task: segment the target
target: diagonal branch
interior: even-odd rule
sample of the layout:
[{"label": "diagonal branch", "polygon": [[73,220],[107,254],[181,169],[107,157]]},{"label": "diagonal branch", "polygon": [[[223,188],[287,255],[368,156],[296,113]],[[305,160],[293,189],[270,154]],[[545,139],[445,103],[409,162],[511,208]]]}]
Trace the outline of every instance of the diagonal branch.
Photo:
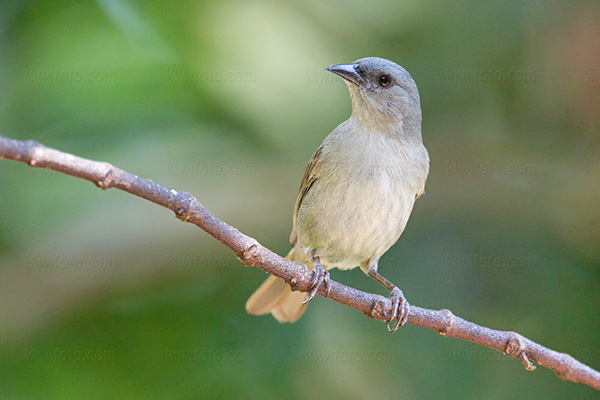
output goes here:
[{"label": "diagonal branch", "polygon": [[[261,245],[258,241],[244,234],[214,216],[191,195],[161,186],[147,179],[141,178],[115,167],[108,163],[89,160],[46,147],[34,141],[18,141],[0,136],[0,159],[5,158],[26,163],[31,167],[50,169],[91,181],[102,189],[117,188],[172,210],[180,220],[195,224],[234,251],[240,261],[246,265],[260,268],[285,280],[295,291],[308,292],[311,288],[313,271],[302,263],[289,261]],[[542,346],[512,331],[501,331],[483,327],[453,315],[449,310],[430,310],[410,305],[407,323],[436,330],[443,336],[460,338],[494,349],[521,360],[527,370],[535,369],[531,361],[551,369],[561,378],[575,382],[581,382],[600,391],[600,372],[596,371],[567,354],[557,352]],[[366,315],[377,320],[386,320],[392,311],[391,301],[383,296],[361,291],[331,280],[327,288],[321,287],[317,293],[362,311]]]}]

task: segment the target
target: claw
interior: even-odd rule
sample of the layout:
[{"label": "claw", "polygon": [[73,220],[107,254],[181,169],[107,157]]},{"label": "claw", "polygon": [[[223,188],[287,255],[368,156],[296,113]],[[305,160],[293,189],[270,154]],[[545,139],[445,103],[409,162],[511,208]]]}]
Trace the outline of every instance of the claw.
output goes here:
[{"label": "claw", "polygon": [[395,287],[390,291],[390,298],[392,301],[392,313],[390,317],[386,322],[388,324],[393,321],[395,321],[392,326],[388,325],[388,331],[393,334],[398,328],[405,324],[407,320],[409,312],[409,304],[402,292],[399,288]]},{"label": "claw", "polygon": [[329,293],[329,284],[330,274],[321,264],[317,262],[315,266],[312,285],[311,286],[311,290],[307,293],[306,300],[302,302],[303,306],[309,303],[313,300],[322,284],[327,288],[326,297]]},{"label": "claw", "polygon": [[392,326],[388,325],[388,331],[393,333],[407,321],[409,310],[409,304],[404,296],[402,291],[391,282],[377,272],[377,265],[376,262],[374,264],[370,265],[367,274],[378,282],[391,292],[389,297],[392,302],[392,314],[384,323],[388,324],[395,320]]}]

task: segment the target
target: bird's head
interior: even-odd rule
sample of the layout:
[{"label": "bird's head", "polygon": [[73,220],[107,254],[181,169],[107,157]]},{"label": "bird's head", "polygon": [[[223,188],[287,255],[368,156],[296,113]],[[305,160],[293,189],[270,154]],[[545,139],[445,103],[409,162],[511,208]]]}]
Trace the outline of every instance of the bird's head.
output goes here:
[{"label": "bird's head", "polygon": [[414,132],[420,135],[421,113],[419,93],[415,82],[411,76],[405,69],[393,62],[385,59],[374,57],[368,57],[357,60],[350,64],[342,64],[330,66],[327,70],[342,77],[348,86],[352,102],[352,116],[367,128],[386,131],[395,130],[401,130],[408,135]]}]

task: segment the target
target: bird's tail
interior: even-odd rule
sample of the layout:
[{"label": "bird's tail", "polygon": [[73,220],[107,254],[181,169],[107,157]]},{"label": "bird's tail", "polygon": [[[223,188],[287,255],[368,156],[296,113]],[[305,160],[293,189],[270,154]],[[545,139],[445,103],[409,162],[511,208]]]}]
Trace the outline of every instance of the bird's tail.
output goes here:
[{"label": "bird's tail", "polygon": [[[301,317],[307,307],[301,303],[306,297],[305,293],[292,291],[289,286],[283,279],[273,276],[269,276],[250,297],[247,301],[245,306],[246,310],[249,314],[260,315],[266,314],[270,312],[277,321],[282,322],[295,322]],[[312,264],[306,261],[307,256],[300,254],[294,247],[285,258],[291,261],[300,261],[312,267]]]}]

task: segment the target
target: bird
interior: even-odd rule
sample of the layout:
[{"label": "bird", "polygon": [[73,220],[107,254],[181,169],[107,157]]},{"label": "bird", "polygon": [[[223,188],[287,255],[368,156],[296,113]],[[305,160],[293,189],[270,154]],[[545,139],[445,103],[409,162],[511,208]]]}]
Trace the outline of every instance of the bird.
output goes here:
[{"label": "bird", "polygon": [[315,270],[312,288],[307,294],[292,291],[283,279],[271,276],[248,298],[245,309],[250,314],[260,315],[271,313],[278,322],[294,322],[300,318],[320,287],[328,283],[330,269],[348,270],[357,267],[389,290],[393,313],[385,321],[390,331],[395,331],[406,322],[409,305],[401,290],[378,272],[378,260],[399,238],[406,226],[415,202],[424,192],[429,170],[429,154],[423,143],[421,130],[422,118],[419,91],[413,78],[403,67],[389,60],[377,57],[365,57],[348,64],[331,65],[326,70],[341,77],[348,87],[352,105],[351,116],[332,131],[317,149],[310,160],[301,183],[293,214],[293,224],[290,240],[292,248],[286,256],[289,260],[302,262]]}]

